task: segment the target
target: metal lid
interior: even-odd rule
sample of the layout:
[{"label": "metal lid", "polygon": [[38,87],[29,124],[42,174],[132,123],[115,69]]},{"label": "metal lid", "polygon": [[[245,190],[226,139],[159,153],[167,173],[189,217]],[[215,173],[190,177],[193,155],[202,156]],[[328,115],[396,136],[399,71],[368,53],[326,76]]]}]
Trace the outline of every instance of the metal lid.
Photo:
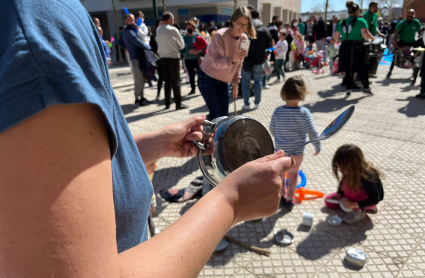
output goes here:
[{"label": "metal lid", "polygon": [[274,149],[273,142],[269,133],[263,125],[254,119],[244,118],[242,119],[238,119],[229,126],[226,131],[223,138],[223,153],[222,153],[224,160],[227,165],[229,170],[233,171],[246,163],[270,154],[274,153]]}]

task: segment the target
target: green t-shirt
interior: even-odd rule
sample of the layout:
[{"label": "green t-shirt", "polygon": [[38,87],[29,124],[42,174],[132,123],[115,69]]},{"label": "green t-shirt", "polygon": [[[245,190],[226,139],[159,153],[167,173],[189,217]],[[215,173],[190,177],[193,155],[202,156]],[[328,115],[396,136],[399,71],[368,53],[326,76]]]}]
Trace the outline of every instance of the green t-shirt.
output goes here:
[{"label": "green t-shirt", "polygon": [[305,34],[305,27],[304,23],[300,23],[302,22],[298,23],[298,25],[299,33],[303,35]]},{"label": "green t-shirt", "polygon": [[370,34],[374,35],[377,33],[378,17],[377,13],[373,13],[369,10],[363,14],[363,18],[364,18],[368,25],[368,30],[372,33]]},{"label": "green t-shirt", "polygon": [[396,26],[396,30],[399,30],[399,33],[398,38],[402,41],[406,43],[411,43],[415,42],[415,40],[416,32],[420,32],[421,25],[420,21],[417,19],[415,19],[409,23],[406,18],[405,20],[400,21]]},{"label": "green t-shirt", "polygon": [[[349,40],[364,40],[361,33],[361,29],[368,28],[367,22],[362,18],[357,18],[357,20],[355,23],[354,28],[351,23],[355,18],[354,16],[350,16],[350,17],[343,21],[339,22],[337,27],[336,30],[337,31],[341,34],[341,40],[343,41],[347,40],[349,37]],[[343,22],[346,22],[347,26],[343,28]],[[348,27],[348,38],[347,37],[346,31],[346,27]]]}]

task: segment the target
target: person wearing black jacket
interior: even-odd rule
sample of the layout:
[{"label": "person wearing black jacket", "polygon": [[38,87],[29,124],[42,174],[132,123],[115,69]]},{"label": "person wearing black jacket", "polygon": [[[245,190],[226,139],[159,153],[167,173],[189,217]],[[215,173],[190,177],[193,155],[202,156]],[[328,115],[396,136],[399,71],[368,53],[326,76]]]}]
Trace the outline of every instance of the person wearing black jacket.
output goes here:
[{"label": "person wearing black jacket", "polygon": [[338,24],[339,22],[338,18],[335,14],[332,19],[332,21],[331,23],[327,25],[327,37],[331,37],[333,38]]},{"label": "person wearing black jacket", "polygon": [[271,47],[271,38],[269,30],[264,27],[260,17],[260,13],[256,10],[252,10],[251,13],[253,25],[256,30],[257,38],[251,40],[249,51],[247,56],[244,61],[241,72],[242,77],[241,84],[242,93],[244,100],[243,110],[250,110],[250,103],[249,99],[250,95],[250,83],[251,77],[254,81],[255,108],[259,108],[261,100],[261,96],[263,73],[263,63],[265,62],[266,56],[265,50]]},{"label": "person wearing black jacket", "polygon": [[146,81],[143,71],[142,72],[143,65],[139,59],[141,52],[144,52],[146,50],[151,50],[150,46],[142,41],[137,35],[136,32],[137,32],[136,28],[134,15],[130,13],[127,15],[125,20],[126,26],[124,30],[123,37],[125,47],[129,53],[131,69],[132,71],[135,83],[135,104],[138,104],[142,106],[147,105],[151,102],[144,98],[144,85]]},{"label": "person wearing black jacket", "polygon": [[[279,21],[280,21],[279,16],[273,16],[272,21],[268,26],[267,28],[270,34],[271,39],[273,40],[272,45],[277,43],[279,40],[279,31],[280,31],[277,25]],[[270,60],[273,61],[275,60],[275,56],[273,51],[272,50]]]},{"label": "person wearing black jacket", "polygon": [[384,199],[384,191],[381,179],[382,173],[370,163],[365,160],[363,153],[358,146],[351,144],[345,144],[338,148],[332,160],[332,168],[335,176],[339,181],[338,191],[325,197],[325,203],[328,208],[336,209],[340,208],[349,213],[342,218],[343,222],[347,224],[354,224],[364,219],[366,212],[377,213],[376,205]]},{"label": "person wearing black jacket", "polygon": [[317,17],[313,15],[312,20],[314,22],[313,29],[313,35],[314,41],[316,45],[316,50],[319,51],[324,51],[324,60],[326,61],[325,41],[326,39],[326,28],[325,24],[322,19],[322,18],[317,19]]}]

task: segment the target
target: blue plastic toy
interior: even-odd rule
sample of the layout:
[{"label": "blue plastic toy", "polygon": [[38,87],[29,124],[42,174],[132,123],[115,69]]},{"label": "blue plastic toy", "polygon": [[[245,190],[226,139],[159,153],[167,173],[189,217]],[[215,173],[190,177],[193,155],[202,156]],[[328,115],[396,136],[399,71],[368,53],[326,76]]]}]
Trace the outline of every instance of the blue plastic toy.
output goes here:
[{"label": "blue plastic toy", "polygon": [[126,15],[130,13],[129,12],[127,8],[125,6],[123,9]]},{"label": "blue plastic toy", "polygon": [[[301,179],[301,183],[296,187],[297,189],[303,187],[305,187],[307,182],[307,180],[306,176],[302,170],[299,170],[299,175]],[[286,186],[288,186],[288,182],[287,173],[286,176]]]},{"label": "blue plastic toy", "polygon": [[139,16],[137,24],[139,26],[143,25],[142,24],[142,20]]}]

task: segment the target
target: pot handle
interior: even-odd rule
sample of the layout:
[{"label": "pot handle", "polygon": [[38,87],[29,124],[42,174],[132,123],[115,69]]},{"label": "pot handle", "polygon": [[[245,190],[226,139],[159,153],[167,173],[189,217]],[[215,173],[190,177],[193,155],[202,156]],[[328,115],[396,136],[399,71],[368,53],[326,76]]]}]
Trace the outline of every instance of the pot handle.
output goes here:
[{"label": "pot handle", "polygon": [[[205,121],[201,124],[204,128],[203,131],[203,137],[208,136],[216,125],[216,124],[210,121],[206,120],[203,120]],[[206,146],[200,142],[198,141],[193,141],[194,144],[201,150],[205,151],[208,147],[209,146]],[[206,127],[208,128],[205,128]]]}]

